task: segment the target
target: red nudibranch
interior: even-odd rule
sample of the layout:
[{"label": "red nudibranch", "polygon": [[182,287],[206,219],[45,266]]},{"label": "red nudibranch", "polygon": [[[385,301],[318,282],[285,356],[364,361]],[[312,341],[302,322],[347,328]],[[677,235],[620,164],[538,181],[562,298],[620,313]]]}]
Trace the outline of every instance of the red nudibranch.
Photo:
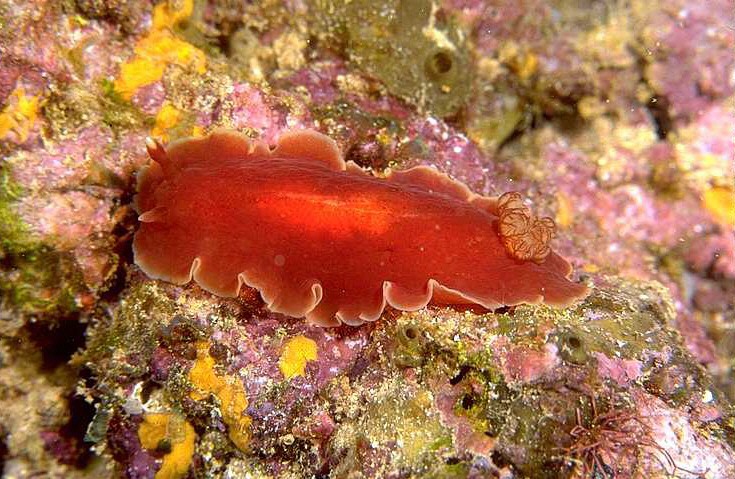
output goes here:
[{"label": "red nudibranch", "polygon": [[141,224],[132,242],[136,264],[150,277],[184,285],[193,278],[202,288],[220,296],[236,297],[243,285],[258,289],[269,310],[306,319],[318,325],[359,324],[379,318],[387,304],[401,310],[416,310],[430,303],[478,305],[491,310],[504,305],[541,302],[563,307],[586,295],[587,287],[569,280],[571,265],[548,248],[555,229],[551,219],[534,217],[516,192],[493,198],[474,194],[464,185],[426,166],[389,172],[383,177],[372,176],[353,163],[344,161],[334,140],[312,130],[283,133],[274,149],[233,131],[218,130],[206,137],[185,139],[165,146],[150,139],[146,144],[153,162],[140,172],[135,202]]}]

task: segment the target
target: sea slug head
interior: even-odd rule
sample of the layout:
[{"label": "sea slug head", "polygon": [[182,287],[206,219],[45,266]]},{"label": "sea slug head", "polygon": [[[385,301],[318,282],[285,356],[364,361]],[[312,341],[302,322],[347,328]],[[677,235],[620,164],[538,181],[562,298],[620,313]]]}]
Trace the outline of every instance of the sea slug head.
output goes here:
[{"label": "sea slug head", "polygon": [[556,228],[552,219],[547,217],[539,218],[531,212],[530,208],[523,204],[521,195],[516,192],[502,194],[498,200],[499,232],[502,241],[509,254],[518,260],[542,263],[551,252],[550,241],[555,236]]},{"label": "sea slug head", "polygon": [[145,141],[147,152],[152,160],[160,165],[164,172],[169,173],[172,165],[167,152],[165,148],[161,142],[151,137],[147,137]]}]

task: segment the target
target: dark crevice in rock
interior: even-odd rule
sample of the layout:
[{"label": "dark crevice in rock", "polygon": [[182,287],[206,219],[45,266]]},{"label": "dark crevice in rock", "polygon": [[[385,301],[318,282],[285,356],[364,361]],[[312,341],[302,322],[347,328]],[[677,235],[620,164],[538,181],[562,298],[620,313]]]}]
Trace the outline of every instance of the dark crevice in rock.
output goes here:
[{"label": "dark crevice in rock", "polygon": [[76,315],[75,316],[55,321],[43,321],[29,322],[24,326],[29,338],[41,352],[41,371],[50,372],[67,363],[75,352],[85,344],[85,335],[87,324],[81,322]]},{"label": "dark crevice in rock", "polygon": [[673,121],[669,113],[669,102],[667,98],[663,96],[655,96],[650,99],[646,107],[655,123],[656,132],[658,139],[663,140],[667,138],[668,134],[673,128]]},{"label": "dark crevice in rock", "polygon": [[451,385],[456,385],[470,372],[471,368],[471,367],[467,365],[463,365],[460,369],[460,371],[453,377],[449,381]]},{"label": "dark crevice in rock", "polygon": [[68,422],[55,431],[43,431],[41,435],[45,449],[61,463],[79,468],[84,468],[92,456],[91,446],[83,441],[89,425],[94,418],[95,408],[93,404],[87,402],[83,396],[74,395],[68,400],[69,412],[69,418]]}]

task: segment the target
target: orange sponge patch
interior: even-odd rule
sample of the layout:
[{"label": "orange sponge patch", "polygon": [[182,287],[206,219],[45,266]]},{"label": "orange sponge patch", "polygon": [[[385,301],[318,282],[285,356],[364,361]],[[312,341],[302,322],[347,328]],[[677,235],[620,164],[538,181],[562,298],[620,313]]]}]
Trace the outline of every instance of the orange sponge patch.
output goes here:
[{"label": "orange sponge patch", "polygon": [[229,437],[239,449],[245,450],[249,440],[249,430],[251,422],[251,418],[245,414],[248,403],[242,383],[237,377],[219,374],[215,371],[215,361],[209,353],[210,343],[204,341],[197,343],[197,358],[194,365],[189,373],[189,379],[194,387],[189,396],[195,400],[202,400],[212,395],[216,397],[219,402],[222,417],[228,428]]},{"label": "orange sponge patch", "polygon": [[138,436],[143,448],[150,450],[159,450],[165,448],[171,450],[164,457],[160,468],[155,475],[155,479],[181,479],[187,475],[193,457],[196,434],[192,426],[180,415],[173,413],[151,413],[146,414],[138,430]]}]

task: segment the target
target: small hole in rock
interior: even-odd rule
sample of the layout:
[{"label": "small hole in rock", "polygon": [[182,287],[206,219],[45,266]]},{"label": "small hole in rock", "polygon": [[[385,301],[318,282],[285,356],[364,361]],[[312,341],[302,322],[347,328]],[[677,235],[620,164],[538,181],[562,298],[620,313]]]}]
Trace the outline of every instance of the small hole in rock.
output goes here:
[{"label": "small hole in rock", "polygon": [[574,349],[578,349],[582,344],[580,339],[574,336],[570,336],[567,340],[569,346]]},{"label": "small hole in rock", "polygon": [[449,383],[454,386],[458,384],[467,374],[470,370],[470,367],[466,365],[463,365],[457,375],[450,379]]},{"label": "small hole in rock", "polygon": [[146,381],[142,386],[140,392],[140,399],[144,404],[148,402],[152,394],[156,390],[160,388],[155,382],[151,381]]},{"label": "small hole in rock", "polygon": [[515,309],[515,307],[509,306],[502,306],[492,311],[495,314],[503,314],[514,315]]},{"label": "small hole in rock", "polygon": [[415,328],[411,327],[409,327],[405,329],[405,335],[407,338],[412,340],[417,338],[418,337],[418,333]]},{"label": "small hole in rock", "polygon": [[172,448],[171,440],[167,438],[164,438],[159,441],[156,447],[156,452],[167,454],[171,452]]},{"label": "small hole in rock", "polygon": [[461,405],[463,409],[471,409],[475,403],[474,399],[471,395],[467,394],[462,397],[461,401]]},{"label": "small hole in rock", "polygon": [[499,468],[502,468],[510,466],[512,464],[508,457],[496,450],[492,452],[491,457],[493,464]]},{"label": "small hole in rock", "polygon": [[440,74],[444,74],[450,71],[452,67],[453,62],[451,56],[446,52],[441,51],[433,55],[432,60],[432,64],[435,72]]},{"label": "small hole in rock", "polygon": [[426,73],[430,78],[437,79],[441,78],[448,74],[453,68],[453,59],[450,53],[442,50],[434,53],[426,59],[425,68]]}]

